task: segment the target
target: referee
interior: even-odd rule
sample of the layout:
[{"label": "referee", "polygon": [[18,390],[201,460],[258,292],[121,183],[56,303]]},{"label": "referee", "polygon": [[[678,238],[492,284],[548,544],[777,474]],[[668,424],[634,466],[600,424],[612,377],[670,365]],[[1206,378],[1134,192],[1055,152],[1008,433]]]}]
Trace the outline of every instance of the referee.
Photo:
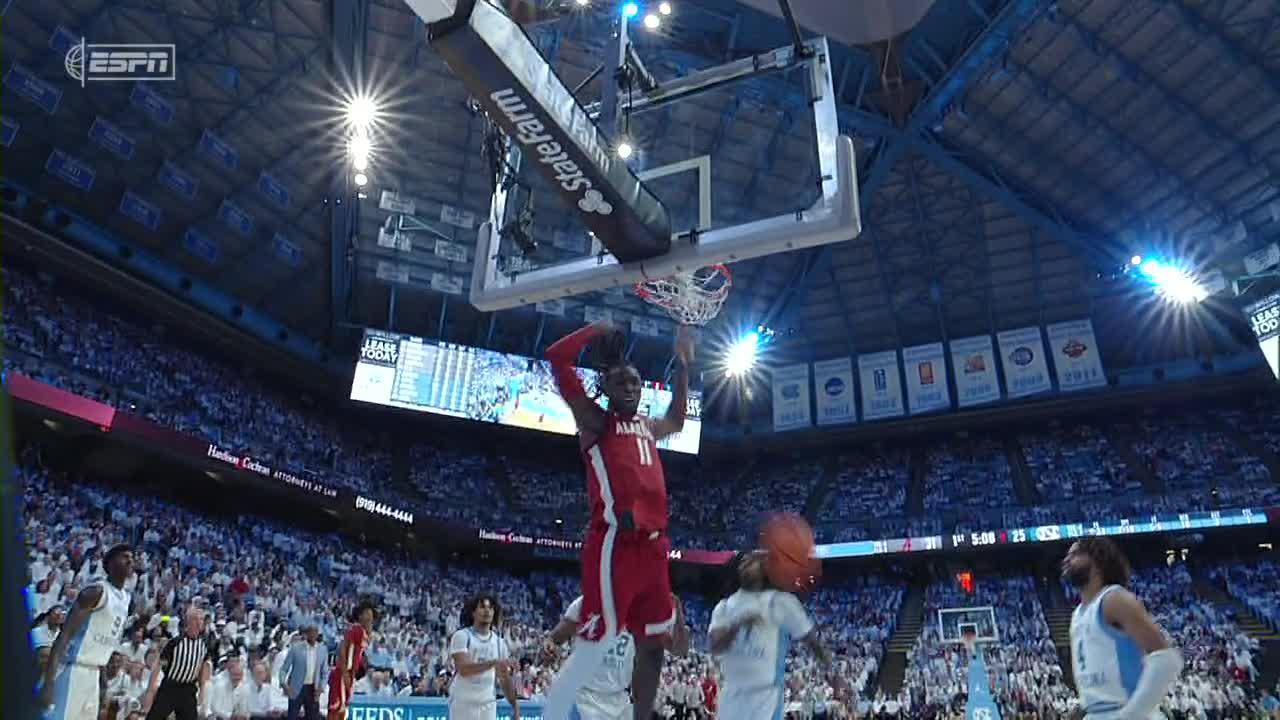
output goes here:
[{"label": "referee", "polygon": [[160,653],[159,662],[162,675],[146,720],[168,720],[172,714],[178,720],[197,720],[198,697],[206,665],[211,665],[216,656],[216,640],[204,636],[205,615],[203,610],[191,604],[187,609],[184,620],[183,635],[167,643]]}]

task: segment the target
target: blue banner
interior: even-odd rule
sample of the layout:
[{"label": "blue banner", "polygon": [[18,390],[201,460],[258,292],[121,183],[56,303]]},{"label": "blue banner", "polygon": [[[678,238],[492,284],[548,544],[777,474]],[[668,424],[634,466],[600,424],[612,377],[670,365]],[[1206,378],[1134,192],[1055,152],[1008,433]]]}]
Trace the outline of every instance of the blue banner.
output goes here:
[{"label": "blue banner", "polygon": [[302,249],[279,233],[276,233],[273,237],[273,250],[275,255],[284,262],[290,266],[297,267],[302,264],[303,256]]},{"label": "blue banner", "polygon": [[184,234],[183,241],[185,249],[193,255],[211,264],[216,263],[220,255],[220,249],[216,242],[195,228],[188,228]]},{"label": "blue banner", "polygon": [[30,100],[51,115],[55,113],[60,103],[62,91],[53,85],[42,80],[26,67],[15,62],[5,76],[4,85]]},{"label": "blue banner", "polygon": [[157,230],[161,220],[162,214],[161,209],[131,191],[126,191],[123,196],[119,208],[119,212],[124,215],[153,231]]},{"label": "blue banner", "polygon": [[171,126],[176,115],[176,110],[170,102],[148,87],[142,81],[134,84],[130,97],[131,103],[140,109],[158,124],[165,126]]},{"label": "blue banner", "polygon": [[89,138],[119,157],[125,160],[131,160],[135,154],[136,142],[131,138],[123,133],[118,127],[99,116],[95,119],[88,132]]},{"label": "blue banner", "polygon": [[229,200],[224,200],[220,206],[217,215],[222,222],[234,231],[246,237],[251,236],[253,229],[253,221],[241,208]]},{"label": "blue banner", "polygon": [[188,200],[194,200],[197,194],[199,185],[198,180],[181,170],[171,163],[166,162],[159,171],[158,179],[161,184]]},{"label": "blue banner", "polygon": [[8,117],[0,117],[0,145],[7,147],[11,146],[20,128],[20,124],[15,120]]},{"label": "blue banner", "polygon": [[[448,720],[448,702],[446,698],[402,697],[378,698],[360,695],[354,695],[349,706],[347,720]],[[536,703],[520,702],[520,712],[522,720],[542,720],[542,706]],[[512,720],[511,706],[503,698],[497,701],[497,720]]]},{"label": "blue banner", "polygon": [[283,209],[288,209],[291,201],[290,193],[279,181],[264,171],[260,175],[258,182],[258,189],[269,198],[277,205]]},{"label": "blue banner", "polygon": [[46,171],[74,187],[85,192],[91,190],[97,174],[90,165],[80,160],[71,156],[59,149],[54,149],[46,162]]},{"label": "blue banner", "polygon": [[79,45],[84,41],[83,37],[73,32],[62,25],[58,25],[54,30],[49,40],[49,48],[63,56],[67,54],[72,47]]},{"label": "blue banner", "polygon": [[238,153],[225,141],[215,135],[210,130],[205,130],[200,138],[199,147],[202,152],[224,166],[229,170],[235,170],[238,166]]}]

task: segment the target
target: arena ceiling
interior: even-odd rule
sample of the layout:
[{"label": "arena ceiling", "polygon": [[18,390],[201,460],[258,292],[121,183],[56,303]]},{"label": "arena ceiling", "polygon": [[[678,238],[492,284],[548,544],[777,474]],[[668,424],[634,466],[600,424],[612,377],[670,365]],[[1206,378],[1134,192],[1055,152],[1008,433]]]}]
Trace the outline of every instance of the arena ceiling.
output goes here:
[{"label": "arena ceiling", "polygon": [[[1189,263],[1199,273],[1240,274],[1243,254],[1280,239],[1280,4],[1274,0],[937,0],[914,28],[888,42],[834,47],[843,129],[857,140],[864,233],[850,242],[739,264],[726,323],[767,325],[784,331],[780,352],[798,359],[822,359],[1082,317],[1093,317],[1108,366],[1125,367],[1249,346],[1227,291],[1193,314],[1166,309],[1117,274],[1132,253],[1160,253]],[[2,18],[4,72],[19,64],[64,91],[60,106],[50,115],[5,82],[2,113],[21,127],[5,153],[4,176],[153,253],[183,274],[206,281],[298,332],[340,348],[354,325],[388,326],[399,330],[528,353],[582,321],[579,303],[563,319],[522,309],[486,316],[422,281],[395,289],[377,277],[378,192],[390,188],[417,198],[436,231],[472,249],[464,263],[421,251],[412,258],[415,278],[440,273],[469,279],[474,232],[436,221],[444,207],[485,216],[489,187],[480,154],[481,124],[467,109],[468,94],[426,43],[424,26],[400,0],[67,0],[55,3],[9,3]],[[677,0],[674,22],[639,45],[654,74],[670,77],[790,42],[782,20],[732,0]],[[343,55],[351,55],[392,113],[391,140],[378,149],[367,200],[359,205],[355,248],[347,250],[331,216],[347,168],[340,128]],[[131,100],[131,83],[74,83],[63,71],[65,37],[96,42],[175,43],[181,70],[176,82],[150,85],[173,107],[173,122],[160,124]],[[759,203],[793,194],[779,169],[793,160],[775,139],[786,112],[708,111],[689,121],[714,145],[748,159],[717,191]],[[570,86],[587,77],[601,56],[612,6],[564,14],[529,0],[530,32]],[[93,166],[98,175],[91,192],[78,192],[43,171],[55,146]],[[89,136],[97,117],[138,141],[129,160],[110,154]],[[117,212],[126,190],[159,207],[162,221],[151,231]],[[740,107],[788,105],[773,84],[743,84]],[[199,182],[194,198],[181,198],[158,179],[167,163]],[[235,150],[235,162],[212,160],[202,139],[207,130]],[[336,300],[332,292],[334,267],[352,267],[350,299]],[[227,200],[252,221],[238,233],[219,214]],[[583,301],[649,313],[637,300],[596,296]],[[183,237],[193,226],[209,241],[199,253]],[[262,192],[263,175],[289,198]],[[667,340],[640,347],[661,356]]]}]

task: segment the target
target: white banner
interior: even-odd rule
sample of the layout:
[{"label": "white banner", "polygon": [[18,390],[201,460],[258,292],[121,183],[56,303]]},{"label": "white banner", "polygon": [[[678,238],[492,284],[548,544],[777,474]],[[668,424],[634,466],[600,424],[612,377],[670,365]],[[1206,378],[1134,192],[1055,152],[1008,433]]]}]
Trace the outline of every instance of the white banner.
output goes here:
[{"label": "white banner", "polygon": [[1000,393],[992,340],[989,334],[952,340],[949,345],[957,393],[957,402],[960,407],[967,407],[1000,400]]},{"label": "white banner", "polygon": [[476,217],[473,212],[460,209],[447,204],[442,204],[440,218],[442,222],[457,227],[465,229],[471,229],[475,226]]},{"label": "white banner", "polygon": [[846,357],[813,363],[813,369],[816,403],[817,424],[822,426],[856,422],[856,414],[854,398],[854,388],[851,359]]},{"label": "white banner", "polygon": [[997,334],[998,343],[1003,362],[1007,397],[1012,398],[1022,397],[1051,390],[1051,386],[1045,356],[1043,338],[1040,327],[1029,327],[1004,331]]},{"label": "white banner", "polygon": [[416,204],[411,198],[401,197],[398,192],[389,190],[383,190],[380,197],[379,206],[382,210],[393,213],[412,215],[416,214]]},{"label": "white banner", "polygon": [[564,317],[566,309],[566,304],[564,300],[559,298],[538,302],[535,305],[536,312]]},{"label": "white banner", "polygon": [[462,294],[463,290],[463,279],[459,276],[453,276],[437,272],[433,272],[431,278],[431,288],[439,292],[457,295]]},{"label": "white banner", "polygon": [[383,226],[378,229],[377,246],[407,252],[413,249],[411,237],[406,233],[401,233],[394,229],[389,230]]},{"label": "white banner", "polygon": [[1244,256],[1243,261],[1247,273],[1256,274],[1280,263],[1280,245],[1273,243]]},{"label": "white banner", "polygon": [[603,321],[613,322],[613,313],[611,309],[588,305],[584,307],[584,319],[586,323],[593,323]]},{"label": "white banner", "polygon": [[914,414],[950,408],[951,401],[946,379],[946,370],[944,349],[941,343],[932,343],[903,349],[903,361],[906,378],[906,389],[909,411]]},{"label": "white banner", "polygon": [[660,327],[658,322],[655,318],[642,316],[635,316],[631,318],[630,324],[632,333],[652,337],[661,337],[661,332]]},{"label": "white banner", "polygon": [[376,278],[384,281],[405,284],[409,283],[409,271],[408,267],[387,261],[380,260],[377,264],[375,272]]},{"label": "white banner", "polygon": [[468,256],[466,247],[460,244],[440,239],[436,239],[434,251],[437,256],[452,262],[466,262]]},{"label": "white banner", "polygon": [[896,350],[858,356],[858,364],[862,395],[862,414],[865,421],[888,417],[901,416],[904,412],[899,371],[898,354]]},{"label": "white banner", "polygon": [[1054,363],[1060,391],[1067,392],[1103,386],[1107,384],[1091,319],[1050,324],[1046,328],[1049,346],[1054,354]]},{"label": "white banner", "polygon": [[809,364],[797,364],[775,368],[772,377],[774,430],[781,431],[811,426],[809,390]]}]

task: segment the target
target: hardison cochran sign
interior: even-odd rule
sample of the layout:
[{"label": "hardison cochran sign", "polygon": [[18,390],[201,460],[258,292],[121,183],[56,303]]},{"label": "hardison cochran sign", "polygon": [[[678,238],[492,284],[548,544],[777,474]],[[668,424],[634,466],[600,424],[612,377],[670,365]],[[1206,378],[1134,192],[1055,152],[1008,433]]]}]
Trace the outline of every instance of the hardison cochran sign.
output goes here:
[{"label": "hardison cochran sign", "polygon": [[270,467],[248,455],[239,455],[214,444],[209,443],[206,452],[207,457],[233,466],[243,471],[250,472],[279,481],[285,484],[297,487],[308,492],[328,498],[337,498],[338,491],[321,483],[303,478],[283,469]]}]

